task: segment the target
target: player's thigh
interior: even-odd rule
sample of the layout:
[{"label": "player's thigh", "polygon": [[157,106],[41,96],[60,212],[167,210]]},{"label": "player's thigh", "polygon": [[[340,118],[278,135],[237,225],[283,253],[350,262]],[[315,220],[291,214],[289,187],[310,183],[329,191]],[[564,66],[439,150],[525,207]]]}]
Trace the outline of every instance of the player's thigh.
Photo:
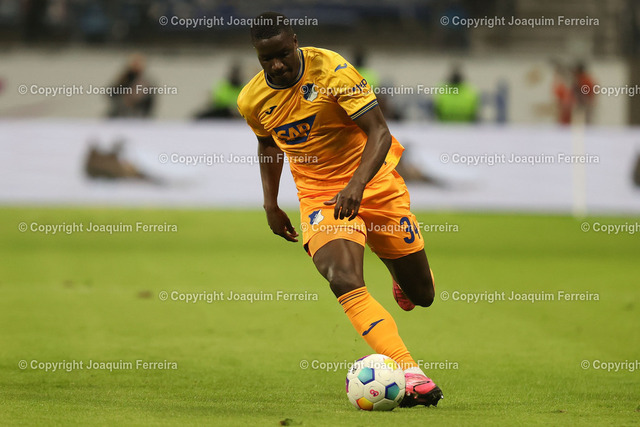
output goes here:
[{"label": "player's thigh", "polygon": [[304,247],[312,258],[317,269],[329,282],[332,290],[337,297],[364,285],[363,274],[363,257],[366,238],[366,229],[363,219],[359,216],[352,220],[334,218],[334,206],[324,206],[324,202],[332,197],[328,194],[305,198],[301,198],[301,227]]},{"label": "player's thigh", "polygon": [[302,198],[300,205],[300,226],[302,233],[303,244],[305,249],[311,257],[314,257],[316,252],[322,247],[329,242],[340,239],[348,240],[364,246],[366,241],[366,227],[362,218],[358,216],[353,220],[334,218],[334,207],[324,205],[325,201],[330,199],[332,196],[327,195],[313,198]]}]

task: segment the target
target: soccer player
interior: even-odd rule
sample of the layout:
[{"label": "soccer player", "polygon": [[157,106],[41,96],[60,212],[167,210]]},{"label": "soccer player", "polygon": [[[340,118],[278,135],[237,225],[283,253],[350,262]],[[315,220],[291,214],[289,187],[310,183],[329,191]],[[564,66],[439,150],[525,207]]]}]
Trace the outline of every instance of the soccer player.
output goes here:
[{"label": "soccer player", "polygon": [[391,136],[372,89],[354,67],[336,52],[312,47],[299,48],[296,35],[284,14],[266,12],[257,17],[251,29],[252,42],[263,70],[244,87],[238,98],[238,109],[257,137],[265,210],[269,226],[274,233],[291,242],[297,242],[298,235],[286,213],[279,208],[277,198],[285,153],[298,191],[303,245],[318,270],[328,281],[331,288],[356,330],[375,351],[395,359],[405,371],[406,395],[400,406],[437,405],[443,393],[424,373],[411,356],[400,336],[394,318],[368,292],[363,279],[363,258],[366,243],[392,273],[394,297],[402,309],[409,311],[417,305],[428,307],[434,300],[434,283],[415,215],[411,213],[407,187],[395,168],[404,148]]}]

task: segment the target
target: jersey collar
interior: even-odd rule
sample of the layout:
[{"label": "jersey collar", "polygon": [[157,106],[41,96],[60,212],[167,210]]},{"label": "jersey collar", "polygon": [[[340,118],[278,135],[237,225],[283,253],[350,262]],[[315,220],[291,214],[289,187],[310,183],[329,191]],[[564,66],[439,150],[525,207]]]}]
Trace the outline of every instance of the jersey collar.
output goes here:
[{"label": "jersey collar", "polygon": [[290,88],[297,84],[300,80],[303,74],[304,74],[305,64],[304,54],[299,47],[297,50],[299,56],[300,62],[300,67],[299,72],[294,82],[289,85],[285,86],[276,85],[271,83],[265,71],[264,74],[265,80],[268,86],[274,89],[285,89]]}]

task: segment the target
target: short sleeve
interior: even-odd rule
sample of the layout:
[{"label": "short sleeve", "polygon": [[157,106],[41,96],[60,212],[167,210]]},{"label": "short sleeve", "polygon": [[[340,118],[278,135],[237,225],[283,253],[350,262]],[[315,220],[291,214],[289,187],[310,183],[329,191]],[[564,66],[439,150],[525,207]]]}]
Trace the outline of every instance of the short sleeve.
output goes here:
[{"label": "short sleeve", "polygon": [[237,107],[239,112],[245,120],[254,133],[259,137],[267,137],[271,135],[260,123],[254,115],[252,111],[246,111],[242,107],[242,103],[239,96]]},{"label": "short sleeve", "polygon": [[327,72],[329,76],[327,80],[327,91],[334,95],[340,106],[345,110],[352,120],[355,120],[378,105],[378,102],[372,88],[369,84],[352,65],[337,53],[330,63],[330,68]]}]

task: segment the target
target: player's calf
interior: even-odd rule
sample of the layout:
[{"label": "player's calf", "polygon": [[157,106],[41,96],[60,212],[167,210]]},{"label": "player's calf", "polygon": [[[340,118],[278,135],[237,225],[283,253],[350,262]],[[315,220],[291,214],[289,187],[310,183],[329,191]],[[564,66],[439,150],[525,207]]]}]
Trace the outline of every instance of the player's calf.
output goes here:
[{"label": "player's calf", "polygon": [[[411,311],[416,305],[424,307],[428,307],[433,303],[435,296],[435,292],[433,284],[433,276],[431,272],[430,281],[427,283],[417,284],[413,282],[411,283],[400,285],[394,280],[392,281],[394,298],[401,308],[406,311]],[[405,291],[406,288],[409,291]]]},{"label": "player's calf", "polygon": [[[424,307],[428,307],[434,302],[435,294],[433,275],[429,266],[424,249],[417,252],[395,259],[380,258],[387,267],[402,293],[412,304]],[[393,292],[401,297],[403,296],[396,291]]]},{"label": "player's calf", "polygon": [[417,288],[413,288],[412,292],[408,294],[405,292],[410,300],[416,305],[424,307],[430,307],[434,301],[435,295],[434,290],[432,286],[424,286]]}]

